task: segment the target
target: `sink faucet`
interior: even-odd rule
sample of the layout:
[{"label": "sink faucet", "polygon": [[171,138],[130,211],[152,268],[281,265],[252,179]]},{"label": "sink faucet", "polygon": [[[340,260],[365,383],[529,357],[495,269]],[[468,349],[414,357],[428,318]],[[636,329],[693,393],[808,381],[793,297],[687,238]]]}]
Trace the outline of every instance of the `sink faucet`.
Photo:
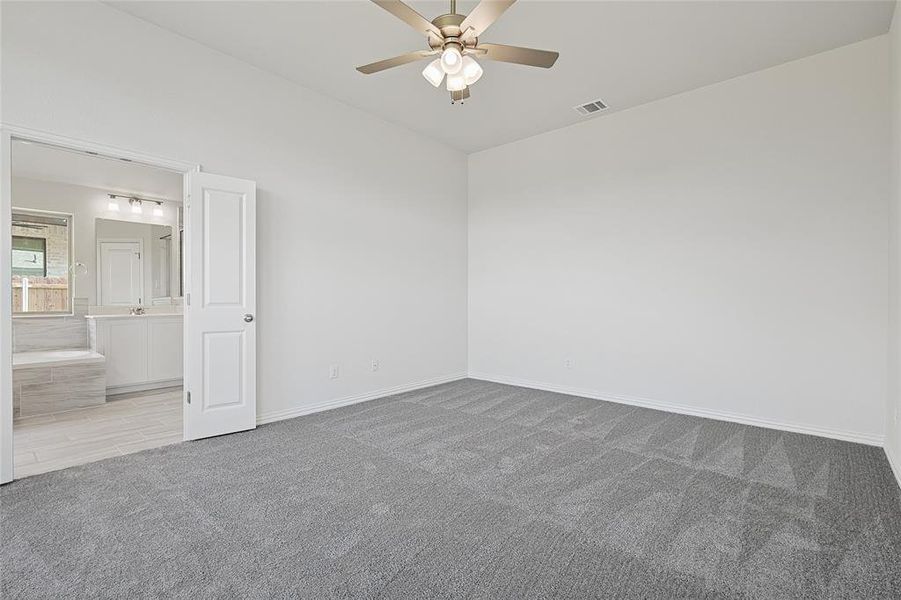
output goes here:
[{"label": "sink faucet", "polygon": [[129,311],[129,314],[134,316],[138,315],[142,315],[145,314],[145,310],[142,306],[139,306],[135,307],[131,307]]}]

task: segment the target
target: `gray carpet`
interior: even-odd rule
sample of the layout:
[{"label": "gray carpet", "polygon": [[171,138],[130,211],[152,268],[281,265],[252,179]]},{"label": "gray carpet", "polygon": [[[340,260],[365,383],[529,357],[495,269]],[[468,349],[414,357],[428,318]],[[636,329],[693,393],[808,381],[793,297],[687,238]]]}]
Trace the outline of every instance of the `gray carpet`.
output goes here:
[{"label": "gray carpet", "polygon": [[471,380],[466,380],[261,427],[255,431],[168,447],[20,480],[1,488],[3,598],[526,598],[901,598],[901,498],[882,449]]}]

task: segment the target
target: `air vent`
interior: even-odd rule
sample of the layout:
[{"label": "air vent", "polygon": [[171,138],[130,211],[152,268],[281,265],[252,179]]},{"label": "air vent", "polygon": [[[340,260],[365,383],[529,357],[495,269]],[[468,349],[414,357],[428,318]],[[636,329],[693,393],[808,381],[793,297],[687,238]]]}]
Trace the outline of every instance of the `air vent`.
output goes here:
[{"label": "air vent", "polygon": [[607,109],[607,105],[601,100],[596,100],[573,108],[580,114],[584,116],[601,112]]}]

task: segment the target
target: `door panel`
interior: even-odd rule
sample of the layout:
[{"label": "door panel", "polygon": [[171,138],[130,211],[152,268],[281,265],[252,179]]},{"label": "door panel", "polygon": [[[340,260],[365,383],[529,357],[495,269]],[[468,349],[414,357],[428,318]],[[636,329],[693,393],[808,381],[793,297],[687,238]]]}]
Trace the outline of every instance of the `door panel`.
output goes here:
[{"label": "door panel", "polygon": [[243,277],[245,266],[243,262],[244,232],[243,224],[246,200],[245,195],[226,191],[205,189],[203,199],[205,216],[203,253],[204,257],[204,304],[208,306],[239,306],[243,304]]},{"label": "door panel", "polygon": [[123,305],[134,306],[142,303],[143,270],[141,247],[140,242],[100,242],[100,264],[101,280],[99,305]]},{"label": "door panel", "polygon": [[256,406],[255,269],[255,182],[202,173],[191,173],[186,218],[185,270],[187,286],[186,323],[185,389],[191,400],[185,406],[185,438],[194,439],[254,428],[256,423]]},{"label": "door panel", "polygon": [[[204,371],[206,379],[204,387],[203,406],[207,410],[244,405],[245,399],[241,380],[242,364],[246,353],[243,340],[244,331],[223,332],[204,333]],[[215,367],[222,364],[238,365],[239,367],[228,372],[221,372]]]}]

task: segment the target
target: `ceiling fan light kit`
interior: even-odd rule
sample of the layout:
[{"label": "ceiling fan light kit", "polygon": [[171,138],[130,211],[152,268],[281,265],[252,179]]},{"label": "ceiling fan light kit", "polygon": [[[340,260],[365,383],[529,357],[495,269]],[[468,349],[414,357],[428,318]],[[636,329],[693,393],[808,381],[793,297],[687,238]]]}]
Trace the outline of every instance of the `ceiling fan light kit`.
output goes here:
[{"label": "ceiling fan light kit", "polygon": [[425,67],[422,73],[423,77],[432,85],[436,87],[440,86],[444,78],[445,74],[441,66],[440,59],[435,59]]},{"label": "ceiling fan light kit", "polygon": [[477,56],[483,59],[546,68],[553,66],[559,56],[557,52],[493,44],[480,44],[479,36],[517,0],[482,0],[468,16],[456,14],[456,0],[450,0],[450,13],[438,16],[430,22],[400,0],[370,0],[425,35],[428,41],[429,50],[412,52],[359,67],[358,71],[367,75],[405,64],[438,56],[429,63],[422,72],[423,77],[434,87],[439,87],[446,76],[446,89],[451,93],[451,104],[461,103],[470,96],[469,88],[483,76],[483,68],[473,57]]}]

